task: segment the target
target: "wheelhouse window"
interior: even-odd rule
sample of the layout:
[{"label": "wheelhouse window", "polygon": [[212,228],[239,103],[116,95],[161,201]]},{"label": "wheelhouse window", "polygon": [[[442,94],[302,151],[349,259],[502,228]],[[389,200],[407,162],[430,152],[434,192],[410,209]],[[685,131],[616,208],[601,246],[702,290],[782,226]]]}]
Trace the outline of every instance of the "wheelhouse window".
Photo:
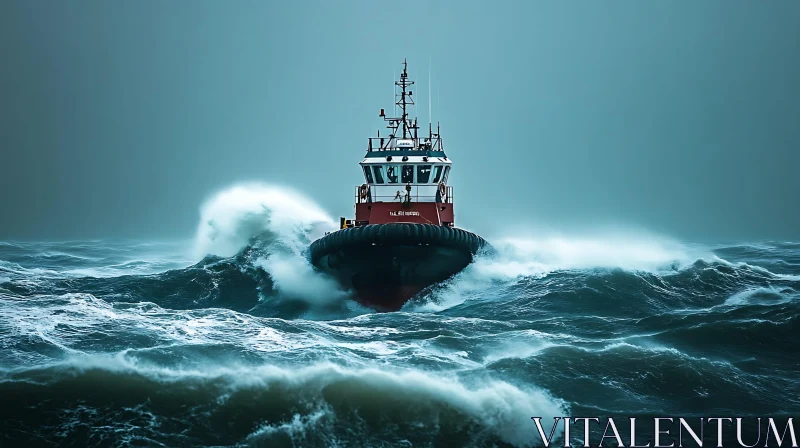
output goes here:
[{"label": "wheelhouse window", "polygon": [[372,172],[369,166],[364,166],[363,169],[365,175],[365,179],[368,184],[370,184],[374,183]]},{"label": "wheelhouse window", "polygon": [[388,165],[387,168],[387,175],[388,183],[398,183],[398,167],[394,165]]},{"label": "wheelhouse window", "polygon": [[432,182],[433,183],[438,183],[440,179],[442,172],[443,166],[439,165],[438,165],[434,167],[434,178]]},{"label": "wheelhouse window", "polygon": [[413,179],[414,169],[413,165],[404,165],[402,168],[402,183],[413,183]]},{"label": "wheelhouse window", "polygon": [[379,184],[384,184],[383,167],[379,165],[377,165],[372,166],[374,174],[376,183]]},{"label": "wheelhouse window", "polygon": [[448,166],[446,168],[445,166],[444,174],[442,180],[443,183],[446,183],[449,175],[450,169],[452,167]]},{"label": "wheelhouse window", "polygon": [[417,170],[417,183],[423,184],[429,183],[431,171],[431,165],[418,165]]}]

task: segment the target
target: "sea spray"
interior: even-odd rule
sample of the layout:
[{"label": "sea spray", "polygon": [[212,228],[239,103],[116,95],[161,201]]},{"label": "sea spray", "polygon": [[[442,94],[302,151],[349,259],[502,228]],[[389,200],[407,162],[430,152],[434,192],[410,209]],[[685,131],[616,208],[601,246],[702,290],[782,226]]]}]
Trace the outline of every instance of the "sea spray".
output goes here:
[{"label": "sea spray", "polygon": [[275,234],[283,243],[296,249],[328,230],[335,230],[335,221],[329,216],[314,202],[289,188],[255,183],[232,186],[219,192],[206,201],[201,208],[201,215],[195,239],[195,253],[199,258],[206,255],[231,256],[246,246],[254,236]]}]

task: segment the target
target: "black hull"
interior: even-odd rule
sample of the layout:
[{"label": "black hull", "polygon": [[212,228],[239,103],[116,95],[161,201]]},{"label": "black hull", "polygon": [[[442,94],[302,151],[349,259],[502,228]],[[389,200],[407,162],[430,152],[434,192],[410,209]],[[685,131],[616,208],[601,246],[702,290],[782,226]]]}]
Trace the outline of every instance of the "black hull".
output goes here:
[{"label": "black hull", "polygon": [[478,250],[486,244],[482,238],[464,230],[426,224],[381,224],[340,230],[330,234],[314,242],[310,248],[311,261],[318,268],[333,276],[346,288],[355,292],[357,300],[363,304],[384,311],[398,311],[407,301],[426,287],[449,278],[470,264]]}]

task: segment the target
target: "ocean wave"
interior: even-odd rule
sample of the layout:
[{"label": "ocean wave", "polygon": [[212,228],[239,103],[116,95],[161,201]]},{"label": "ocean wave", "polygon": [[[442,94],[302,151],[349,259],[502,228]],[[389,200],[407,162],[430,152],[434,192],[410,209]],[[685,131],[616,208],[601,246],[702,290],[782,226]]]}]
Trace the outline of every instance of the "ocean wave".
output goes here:
[{"label": "ocean wave", "polygon": [[[530,416],[562,416],[567,410],[565,403],[532,386],[522,387],[491,378],[466,378],[455,374],[383,367],[351,368],[328,363],[287,367],[273,365],[207,366],[201,369],[185,369],[144,364],[122,355],[113,356],[73,357],[61,363],[30,368],[3,371],[0,382],[3,395],[23,406],[49,397],[51,415],[41,417],[45,422],[79,403],[95,410],[91,424],[102,426],[118,415],[116,406],[137,407],[157,418],[161,425],[134,428],[146,436],[164,437],[170,428],[187,429],[191,421],[204,440],[227,445],[247,441],[262,443],[279,442],[286,436],[297,445],[325,445],[332,437],[348,439],[349,443],[360,441],[396,440],[400,433],[414,445],[443,437],[452,437],[469,445],[497,442],[518,446],[531,446]],[[7,422],[21,430],[38,423],[15,416]],[[79,436],[62,427],[65,439],[74,439]],[[142,416],[133,412],[127,420],[134,421]]]},{"label": "ocean wave", "polygon": [[580,302],[567,302],[573,307],[598,309],[598,305],[607,307],[608,312],[613,313],[622,307],[647,313],[682,306],[703,308],[720,304],[733,294],[748,288],[770,287],[773,283],[791,287],[800,281],[800,276],[776,273],[765,268],[742,261],[730,261],[720,258],[711,251],[695,248],[682,250],[676,243],[662,245],[657,241],[634,241],[627,246],[621,243],[595,241],[584,245],[580,242],[551,241],[547,243],[514,240],[497,246],[497,251],[479,255],[471,265],[451,279],[428,289],[423,296],[409,302],[404,309],[415,312],[441,312],[453,308],[461,309],[465,306],[486,306],[508,297],[524,309],[523,303],[535,302],[540,305],[555,297],[573,296]]},{"label": "ocean wave", "polygon": [[[399,313],[380,313],[338,305],[352,303],[305,276],[302,255],[274,233],[254,238],[232,257],[209,256],[191,266],[154,274],[111,277],[40,277],[28,272],[2,272],[10,281],[2,284],[0,334],[1,393],[25,412],[0,411],[4,433],[20,437],[0,441],[91,446],[123,444],[178,446],[280,446],[391,445],[432,446],[447,440],[462,446],[523,446],[534,441],[531,415],[670,412],[674,415],[707,411],[770,414],[800,408],[795,359],[800,286],[790,273],[778,274],[748,259],[686,252],[686,258],[664,256],[665,264],[627,263],[627,267],[590,266],[594,256],[548,265],[539,273],[472,269],[480,263],[514,261],[518,253],[489,255],[453,278],[424,292]],[[308,280],[292,286],[292,273]],[[568,259],[572,249],[550,260]]]}]

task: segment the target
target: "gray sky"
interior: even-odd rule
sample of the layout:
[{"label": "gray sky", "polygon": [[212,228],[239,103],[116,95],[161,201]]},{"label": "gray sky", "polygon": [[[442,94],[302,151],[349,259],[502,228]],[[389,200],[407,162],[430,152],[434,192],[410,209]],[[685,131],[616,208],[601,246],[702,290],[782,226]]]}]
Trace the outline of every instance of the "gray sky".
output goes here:
[{"label": "gray sky", "polygon": [[369,136],[382,125],[377,110],[391,107],[392,77],[406,56],[417,90],[420,122],[427,122],[428,60],[432,58],[433,118],[441,121],[445,147],[454,161],[457,225],[484,233],[499,227],[545,226],[565,230],[631,224],[684,239],[800,239],[800,1],[607,2],[449,1],[391,3],[370,1],[225,2],[209,1],[9,1],[0,4],[0,238],[189,237],[195,230],[202,201],[217,190],[238,181],[255,180],[292,186],[310,196],[335,217],[352,214],[353,186],[361,182],[358,166]]}]

